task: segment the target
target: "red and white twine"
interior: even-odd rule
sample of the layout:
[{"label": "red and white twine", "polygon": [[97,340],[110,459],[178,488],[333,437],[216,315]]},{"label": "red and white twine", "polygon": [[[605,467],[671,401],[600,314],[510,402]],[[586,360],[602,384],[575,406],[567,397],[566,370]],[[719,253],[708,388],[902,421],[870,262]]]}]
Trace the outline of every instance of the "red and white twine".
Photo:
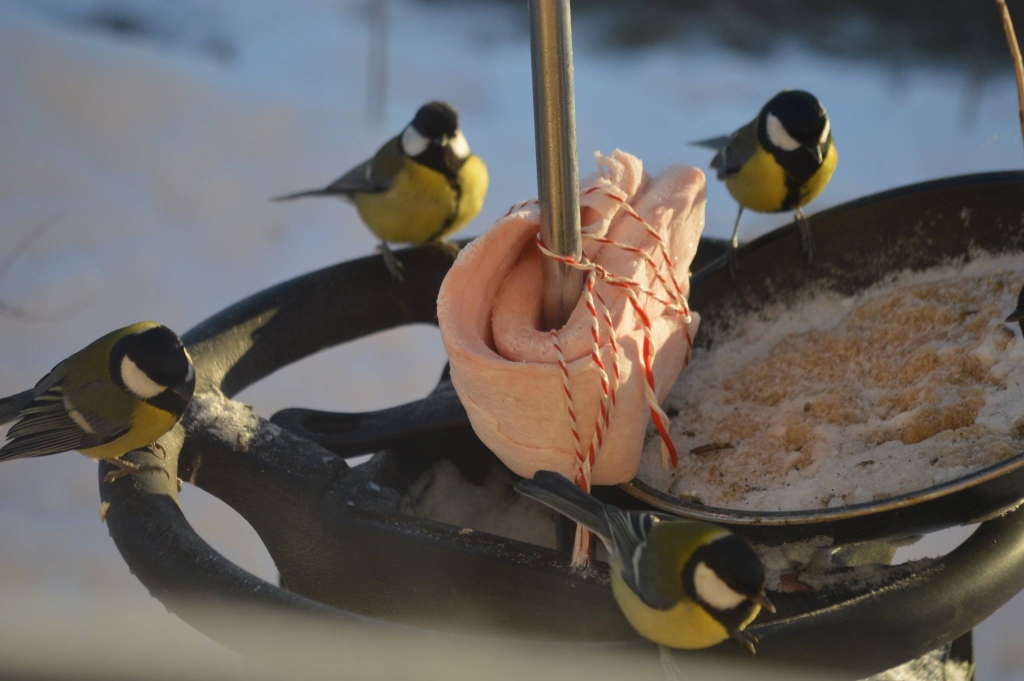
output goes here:
[{"label": "red and white twine", "polygon": [[[591,357],[598,370],[602,392],[599,413],[588,452],[584,455],[567,366],[557,331],[550,331],[563,383],[566,408],[571,428],[577,465],[575,483],[589,493],[591,486],[591,469],[601,448],[615,402],[615,394],[620,381],[620,350],[615,338],[613,321],[608,306],[595,285],[600,282],[623,290],[641,324],[644,335],[642,354],[644,365],[644,392],[654,425],[660,436],[662,461],[665,468],[678,466],[678,456],[668,431],[670,421],[658,402],[653,370],[654,350],[652,321],[640,302],[640,295],[649,296],[663,305],[671,312],[682,315],[686,323],[690,323],[690,311],[665,242],[661,235],[627,203],[624,197],[603,187],[593,187],[583,194],[601,193],[620,204],[623,211],[642,226],[654,242],[661,259],[659,264],[648,251],[583,232],[583,240],[621,249],[643,259],[664,291],[661,295],[637,281],[611,274],[584,254],[580,261],[568,256],[558,255],[545,247],[537,234],[536,241],[539,250],[546,256],[587,273],[583,296],[590,317],[591,339]],[[578,525],[573,552],[573,565],[585,566],[589,561],[591,539],[589,531]],[[601,354],[601,319],[608,329],[607,336],[611,351],[613,386]],[[509,214],[531,203],[525,202],[510,208]],[[684,362],[684,369],[690,358],[688,348]],[[692,340],[687,336],[688,346],[692,346]]]}]

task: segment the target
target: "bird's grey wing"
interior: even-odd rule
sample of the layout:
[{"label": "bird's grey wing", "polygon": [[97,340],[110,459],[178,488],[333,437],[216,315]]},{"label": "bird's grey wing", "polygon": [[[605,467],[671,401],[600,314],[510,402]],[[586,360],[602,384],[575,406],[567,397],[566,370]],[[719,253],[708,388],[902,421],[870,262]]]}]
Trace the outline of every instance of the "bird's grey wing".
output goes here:
[{"label": "bird's grey wing", "polygon": [[378,193],[383,192],[390,188],[404,158],[399,148],[399,138],[395,137],[387,142],[372,158],[355,167],[330,185],[325,189],[326,193],[340,194],[365,193]]},{"label": "bird's grey wing", "polygon": [[354,167],[325,188],[298,192],[273,198],[272,201],[288,201],[300,198],[318,196],[340,196],[347,197],[357,193],[380,193],[386,191],[391,187],[394,177],[403,158],[398,147],[398,137],[395,137],[383,146],[374,157]]},{"label": "bird's grey wing", "polygon": [[756,120],[736,131],[730,138],[729,141],[712,160],[711,167],[715,169],[719,179],[725,179],[738,173],[740,169],[757,152],[757,125]]},{"label": "bird's grey wing", "polygon": [[717,152],[726,147],[733,135],[724,135],[716,137],[698,141],[691,142],[690,145],[709,149]]},{"label": "bird's grey wing", "polygon": [[[54,386],[39,395],[21,410],[19,419],[7,433],[8,443],[0,449],[0,461],[20,458],[44,456],[72,450],[85,449],[101,445],[120,437],[128,431],[129,424],[111,422],[94,414],[86,414],[79,410],[70,413],[65,403],[63,389],[59,386]],[[98,387],[99,391],[117,389]],[[82,425],[89,426],[87,431]]]},{"label": "bird's grey wing", "polygon": [[616,509],[607,511],[608,523],[610,528],[613,546],[622,563],[622,578],[645,603],[656,609],[667,610],[675,605],[675,601],[669,600],[653,589],[639,568],[642,560],[648,535],[652,527],[659,522],[671,519],[671,516],[647,512],[624,512]]},{"label": "bird's grey wing", "polygon": [[735,132],[731,135],[713,138],[692,143],[693,145],[707,148],[717,151],[710,165],[716,172],[718,179],[723,180],[737,173],[740,169],[754,154],[757,148],[757,123],[756,119]]},{"label": "bird's grey wing", "polygon": [[327,194],[335,194],[348,195],[356,193],[377,193],[385,191],[391,184],[379,180],[373,173],[373,160],[370,159],[352,169],[323,190]]},{"label": "bird's grey wing", "polygon": [[0,400],[0,424],[4,424],[14,420],[20,416],[23,410],[27,408],[31,403],[59,382],[63,373],[63,363],[57,365],[54,369],[41,379],[37,383],[33,388]]},{"label": "bird's grey wing", "polygon": [[22,409],[23,409],[34,400],[38,392],[34,389],[30,389],[6,398],[0,399],[0,424],[7,423],[17,418]]}]

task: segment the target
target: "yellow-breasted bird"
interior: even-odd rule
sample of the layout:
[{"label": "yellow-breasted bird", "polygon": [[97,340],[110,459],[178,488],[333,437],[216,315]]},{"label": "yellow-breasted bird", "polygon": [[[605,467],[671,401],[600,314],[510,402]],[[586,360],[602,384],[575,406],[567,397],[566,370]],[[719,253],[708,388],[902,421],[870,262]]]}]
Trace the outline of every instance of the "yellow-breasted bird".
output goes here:
[{"label": "yellow-breasted bird", "polygon": [[0,425],[18,419],[7,433],[8,442],[0,449],[0,461],[20,458],[44,456],[74,450],[97,460],[108,460],[121,469],[108,474],[107,481],[153,467],[138,466],[118,459],[125,453],[151,445],[177,423],[191,400],[195,385],[195,372],[191,359],[180,338],[171,330],[153,322],[142,322],[116,330],[100,338],[58,364],[31,389],[0,400]]},{"label": "yellow-breasted bird", "polygon": [[711,164],[739,206],[728,255],[729,273],[735,276],[739,221],[745,208],[764,213],[794,211],[801,234],[803,251],[810,263],[813,259],[812,235],[801,208],[818,196],[831,179],[838,159],[827,112],[818,99],[808,92],[797,90],[785,90],[775,95],[761,110],[755,119],[730,135],[692,143],[718,151]]},{"label": "yellow-breasted bird", "polygon": [[613,595],[630,624],[645,638],[668,648],[696,649],[712,646],[732,636],[752,651],[756,639],[744,631],[763,607],[775,612],[765,594],[766,576],[762,562],[746,542],[721,526],[643,511],[624,511],[604,503],[583,491],[563,475],[550,471],[538,471],[532,480],[523,480],[517,486],[517,491],[548,506],[589,529],[602,540],[610,556]]},{"label": "yellow-breasted bird", "polygon": [[353,202],[366,226],[381,240],[380,251],[393,276],[400,280],[400,264],[388,247],[389,243],[424,244],[442,240],[465,226],[482,209],[489,182],[486,164],[474,154],[460,128],[457,110],[448,103],[435,101],[424,104],[404,131],[384,144],[372,158],[357,166],[325,188],[286,195],[273,200],[282,201],[311,196],[336,196]]}]

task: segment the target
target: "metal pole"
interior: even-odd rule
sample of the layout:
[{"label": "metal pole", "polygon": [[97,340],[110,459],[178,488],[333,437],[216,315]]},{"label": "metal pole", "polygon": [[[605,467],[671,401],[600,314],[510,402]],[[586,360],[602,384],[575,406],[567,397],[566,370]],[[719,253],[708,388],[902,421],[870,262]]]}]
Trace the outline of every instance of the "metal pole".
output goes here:
[{"label": "metal pole", "polygon": [[[558,254],[580,259],[582,255],[580,220],[570,11],[569,0],[529,0],[535,129],[541,238],[546,248]],[[584,273],[545,257],[543,263],[543,320],[547,329],[563,327],[580,298],[584,282]]]},{"label": "metal pole", "polygon": [[384,124],[387,100],[389,37],[389,16],[387,0],[368,0],[368,18],[369,24],[368,41],[366,119],[369,125],[379,128]]}]

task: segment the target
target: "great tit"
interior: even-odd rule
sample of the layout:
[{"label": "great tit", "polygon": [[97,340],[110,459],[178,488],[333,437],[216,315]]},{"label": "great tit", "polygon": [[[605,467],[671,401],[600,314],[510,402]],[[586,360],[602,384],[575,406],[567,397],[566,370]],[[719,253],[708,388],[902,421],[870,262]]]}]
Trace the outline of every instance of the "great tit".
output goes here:
[{"label": "great tit", "polygon": [[732,134],[692,143],[717,151],[711,165],[739,205],[739,210],[733,230],[728,260],[730,274],[735,277],[739,222],[745,208],[764,213],[794,211],[801,235],[803,252],[810,263],[813,259],[812,235],[801,208],[820,194],[832,177],[838,158],[832,135],[831,125],[826,110],[817,98],[805,91],[785,90],[775,95],[761,110],[755,119]]},{"label": "great tit", "polygon": [[517,486],[517,491],[548,506],[589,529],[602,540],[610,556],[613,595],[627,619],[640,635],[660,645],[672,648],[693,649],[710,647],[732,636],[752,651],[756,638],[743,631],[755,618],[762,607],[774,612],[774,608],[766,596],[766,576],[763,564],[747,543],[721,526],[643,511],[626,512],[602,502],[582,490],[561,474],[550,471],[538,471],[532,480],[523,480]]},{"label": "great tit", "polygon": [[383,145],[373,158],[357,166],[325,188],[286,195],[272,200],[282,201],[311,196],[337,196],[354,203],[364,223],[382,241],[379,249],[392,275],[401,281],[400,264],[388,247],[389,243],[424,244],[439,241],[461,229],[482,209],[490,178],[485,163],[473,153],[460,127],[457,110],[449,103],[434,101],[423,105],[403,132]]},{"label": "great tit", "polygon": [[1018,322],[1021,328],[1023,335],[1024,333],[1024,288],[1022,288],[1019,294],[1017,308],[1006,318],[1005,323],[1009,323]]},{"label": "great tit", "polygon": [[118,460],[123,454],[152,444],[176,424],[191,400],[195,385],[195,372],[191,359],[180,338],[170,329],[152,322],[141,322],[109,333],[58,364],[31,389],[0,400],[0,425],[18,419],[7,433],[8,442],[0,449],[0,461],[50,455],[75,449],[96,460],[108,460],[120,469],[107,475],[107,481],[114,480],[128,473],[154,469]]}]

